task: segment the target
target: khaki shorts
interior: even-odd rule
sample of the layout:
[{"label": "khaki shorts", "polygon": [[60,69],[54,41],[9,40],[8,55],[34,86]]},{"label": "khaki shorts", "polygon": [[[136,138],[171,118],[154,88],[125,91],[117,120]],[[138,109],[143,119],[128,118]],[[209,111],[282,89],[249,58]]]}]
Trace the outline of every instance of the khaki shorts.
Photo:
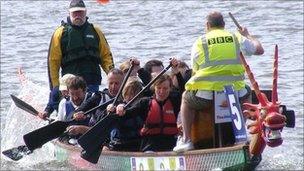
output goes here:
[{"label": "khaki shorts", "polygon": [[202,110],[212,107],[213,103],[213,100],[206,99],[199,97],[196,96],[197,91],[187,90],[186,90],[183,95],[183,99],[187,105],[191,108],[195,110]]},{"label": "khaki shorts", "polygon": [[[196,96],[197,92],[197,90],[186,90],[183,95],[183,99],[187,105],[191,108],[195,110],[202,110],[206,109],[213,106],[213,100],[209,99],[207,99],[200,97]],[[242,91],[242,93],[238,96],[242,96],[239,98],[241,104],[244,102],[248,101],[250,97],[251,93],[251,89],[247,84]]]}]

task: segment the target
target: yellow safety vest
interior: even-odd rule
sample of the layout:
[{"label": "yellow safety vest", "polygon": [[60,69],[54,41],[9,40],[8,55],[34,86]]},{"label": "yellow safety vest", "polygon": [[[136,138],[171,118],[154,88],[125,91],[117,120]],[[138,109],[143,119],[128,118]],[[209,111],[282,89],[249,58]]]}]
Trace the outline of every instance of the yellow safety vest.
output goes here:
[{"label": "yellow safety vest", "polygon": [[235,90],[239,90],[245,87],[244,76],[244,68],[241,63],[239,55],[240,55],[240,45],[238,40],[236,36],[227,31],[223,29],[214,29],[207,33],[205,38],[201,36],[197,39],[193,46],[192,53],[193,68],[194,74],[186,84],[185,87],[186,90],[200,90],[217,91],[221,91],[224,89],[224,85],[233,85]]}]

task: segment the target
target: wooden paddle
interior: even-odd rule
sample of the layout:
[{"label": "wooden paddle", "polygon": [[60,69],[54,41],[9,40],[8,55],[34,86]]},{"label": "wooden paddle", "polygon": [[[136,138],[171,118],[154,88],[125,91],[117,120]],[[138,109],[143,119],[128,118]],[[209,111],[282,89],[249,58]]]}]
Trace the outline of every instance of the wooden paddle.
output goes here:
[{"label": "wooden paddle", "polygon": [[[12,95],[10,95],[16,106],[31,114],[35,116],[39,116],[38,115],[39,112],[33,107],[27,103],[15,96],[11,94]],[[50,123],[54,121],[54,119],[51,119],[47,117],[42,120],[46,120],[50,122],[48,123]]]},{"label": "wooden paddle", "polygon": [[[97,163],[99,158],[102,146],[109,134],[109,127],[119,118],[120,118],[118,115],[114,114],[110,114],[100,120],[89,130],[78,139],[78,143],[84,150],[82,153],[81,157],[88,161],[92,163]],[[123,107],[126,108],[132,103],[145,91],[162,75],[173,65],[171,63],[165,68],[153,79],[136,95]]]},{"label": "wooden paddle", "polygon": [[234,23],[238,28],[238,29],[242,30],[242,28],[238,22],[237,21],[232,14],[233,13],[228,12],[230,13],[228,13],[230,17],[233,21]]}]

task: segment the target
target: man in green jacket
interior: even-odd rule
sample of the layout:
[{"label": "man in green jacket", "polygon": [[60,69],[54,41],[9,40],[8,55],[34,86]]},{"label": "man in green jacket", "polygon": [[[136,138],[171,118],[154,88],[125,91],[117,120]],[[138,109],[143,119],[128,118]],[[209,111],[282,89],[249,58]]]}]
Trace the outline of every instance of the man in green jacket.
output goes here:
[{"label": "man in green jacket", "polygon": [[[88,86],[88,91],[97,92],[102,79],[101,74],[101,66],[106,74],[114,67],[114,64],[110,48],[104,35],[98,27],[88,22],[88,18],[86,15],[87,11],[83,0],[72,0],[69,7],[69,17],[67,18],[67,22],[62,22],[61,26],[55,30],[51,40],[48,56],[48,72],[50,88],[51,91],[48,105],[44,111],[39,116],[43,118],[49,115],[55,109],[57,110],[59,101],[54,99],[61,99],[56,97],[60,96],[58,88],[60,75],[71,74],[83,77]],[[61,74],[59,73],[61,68]]]}]

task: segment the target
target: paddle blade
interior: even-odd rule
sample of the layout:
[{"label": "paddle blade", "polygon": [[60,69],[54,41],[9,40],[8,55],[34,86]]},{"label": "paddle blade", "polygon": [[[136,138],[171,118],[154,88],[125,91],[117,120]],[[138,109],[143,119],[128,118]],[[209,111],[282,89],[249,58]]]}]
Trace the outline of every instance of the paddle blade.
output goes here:
[{"label": "paddle blade", "polygon": [[38,129],[31,132],[23,136],[24,141],[27,147],[32,151],[36,149],[41,147],[44,144],[58,137],[63,134],[67,127],[69,126],[70,122],[57,121]]},{"label": "paddle blade", "polygon": [[86,152],[87,153],[93,153],[100,148],[101,148],[102,145],[108,137],[110,129],[113,124],[119,117],[118,115],[108,115],[103,119],[99,121],[89,130],[78,139],[78,143]]},{"label": "paddle blade", "polygon": [[3,151],[2,154],[11,159],[15,161],[17,161],[21,159],[22,158],[24,157],[22,156],[28,155],[32,153],[33,152],[29,150],[27,146],[23,145],[16,147],[14,147],[14,148]]},{"label": "paddle blade", "polygon": [[39,115],[38,114],[38,111],[36,110],[30,105],[23,101],[17,97],[11,94],[12,95],[10,95],[16,106],[28,112],[29,113],[34,115],[35,116]]},{"label": "paddle blade", "polygon": [[92,153],[87,153],[87,152],[83,150],[81,153],[81,158],[85,159],[85,160],[90,162],[94,164],[97,164],[98,162],[98,160],[102,150],[101,147]]}]

